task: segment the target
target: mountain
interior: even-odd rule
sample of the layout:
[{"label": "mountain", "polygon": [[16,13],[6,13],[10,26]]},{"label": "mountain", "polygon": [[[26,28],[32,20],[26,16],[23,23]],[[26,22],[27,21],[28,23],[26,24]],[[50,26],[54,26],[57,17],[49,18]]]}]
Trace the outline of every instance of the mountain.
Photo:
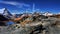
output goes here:
[{"label": "mountain", "polygon": [[46,12],[42,15],[48,16],[53,15],[51,12]]},{"label": "mountain", "polygon": [[13,15],[16,19],[17,18],[23,15],[24,14],[15,14]]},{"label": "mountain", "polygon": [[5,15],[9,15],[12,16],[12,14],[6,9],[8,8],[4,8],[3,12],[4,10],[3,14]]},{"label": "mountain", "polygon": [[12,16],[12,14],[6,9],[8,8],[3,8],[3,13],[2,13],[6,18],[10,19]]}]

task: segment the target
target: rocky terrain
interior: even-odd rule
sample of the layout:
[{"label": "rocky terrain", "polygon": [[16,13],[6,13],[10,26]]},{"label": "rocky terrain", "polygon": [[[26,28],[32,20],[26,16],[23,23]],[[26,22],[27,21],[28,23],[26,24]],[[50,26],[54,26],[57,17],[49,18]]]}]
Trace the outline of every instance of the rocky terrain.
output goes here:
[{"label": "rocky terrain", "polygon": [[[0,14],[0,34],[60,34],[60,15],[54,15],[50,16],[51,14],[49,16],[45,16],[48,14],[44,15],[39,14],[41,13],[36,13],[36,12],[32,14],[21,14],[23,15],[19,14],[15,16],[18,16],[16,19],[14,15],[14,18],[12,14],[11,16],[11,13],[6,9],[5,9],[3,14]],[[15,24],[11,24],[9,21],[11,21]],[[8,26],[6,26],[6,25],[8,22]],[[22,26],[23,24],[25,26]],[[6,14],[7,14],[7,15],[6,16]],[[9,19],[9,17],[10,17],[10,18]],[[12,20],[12,18],[13,18],[13,19]],[[18,22],[19,22],[19,23],[18,24]],[[10,26],[9,24],[10,23]],[[22,25],[21,24],[22,22]],[[4,26],[1,26],[2,25]]]},{"label": "rocky terrain", "polygon": [[[53,23],[55,23],[56,20],[56,18],[53,18],[53,19],[49,18],[49,19],[42,19],[42,21],[39,21],[39,22],[33,22],[25,25],[25,27],[23,27],[20,24],[11,25],[11,26],[3,26],[3,27],[0,27],[0,34],[60,34],[60,27],[57,27],[60,26],[60,25],[52,25]],[[42,24],[42,27],[41,24]],[[38,29],[41,28],[41,29]],[[45,29],[44,28],[45,28]],[[36,29],[37,29],[37,30]],[[36,31],[35,31],[36,30]]]}]

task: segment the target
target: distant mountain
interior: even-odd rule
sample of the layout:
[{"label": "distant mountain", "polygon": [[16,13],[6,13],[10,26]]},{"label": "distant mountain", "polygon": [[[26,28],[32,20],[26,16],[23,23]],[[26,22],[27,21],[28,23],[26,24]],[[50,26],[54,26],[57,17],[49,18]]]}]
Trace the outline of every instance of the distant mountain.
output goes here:
[{"label": "distant mountain", "polygon": [[16,18],[22,16],[24,14],[14,14],[13,16]]},{"label": "distant mountain", "polygon": [[48,16],[53,15],[51,12],[46,12],[42,15]]}]

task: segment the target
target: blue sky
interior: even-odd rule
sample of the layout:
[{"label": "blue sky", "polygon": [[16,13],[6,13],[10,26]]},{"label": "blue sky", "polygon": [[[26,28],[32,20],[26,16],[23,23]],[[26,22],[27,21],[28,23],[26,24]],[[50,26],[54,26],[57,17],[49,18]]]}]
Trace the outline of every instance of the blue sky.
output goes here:
[{"label": "blue sky", "polygon": [[60,11],[60,0],[0,0],[0,9],[3,8],[8,8],[8,10],[12,13],[20,13],[25,12],[26,8],[29,12],[32,12],[33,2],[35,5],[35,9],[38,9],[43,12],[49,11],[53,13],[59,13]]}]

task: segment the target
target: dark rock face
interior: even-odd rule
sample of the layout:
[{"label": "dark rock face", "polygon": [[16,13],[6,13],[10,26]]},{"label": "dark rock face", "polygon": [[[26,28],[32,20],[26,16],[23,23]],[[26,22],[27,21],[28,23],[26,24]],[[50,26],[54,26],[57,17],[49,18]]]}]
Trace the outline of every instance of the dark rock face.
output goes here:
[{"label": "dark rock face", "polygon": [[36,30],[34,30],[29,34],[34,34],[35,31],[39,31],[37,32],[36,33],[36,34],[41,33],[42,29],[43,31],[44,29],[42,25],[38,25],[40,26],[36,26],[34,29]]},{"label": "dark rock face", "polygon": [[4,11],[3,14],[7,19],[8,17],[8,19],[12,17],[12,15],[7,9],[6,7],[3,11]]},{"label": "dark rock face", "polygon": [[4,26],[5,24],[6,23],[2,21],[8,21],[8,19],[4,17],[4,16],[0,14],[0,26]]},{"label": "dark rock face", "polygon": [[4,22],[0,22],[0,26],[6,26]]},{"label": "dark rock face", "polygon": [[8,19],[4,17],[4,16],[0,14],[0,21],[8,21]]}]

